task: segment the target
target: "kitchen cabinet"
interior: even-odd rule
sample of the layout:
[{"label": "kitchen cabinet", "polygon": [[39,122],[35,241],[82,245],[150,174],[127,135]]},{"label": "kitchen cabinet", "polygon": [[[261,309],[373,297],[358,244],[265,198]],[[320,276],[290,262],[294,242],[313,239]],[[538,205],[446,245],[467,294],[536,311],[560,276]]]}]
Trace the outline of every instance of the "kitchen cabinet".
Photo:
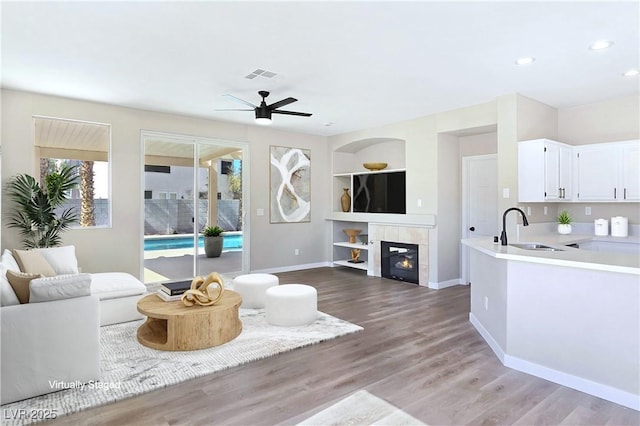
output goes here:
[{"label": "kitchen cabinet", "polygon": [[574,147],[575,161],[576,201],[616,202],[633,201],[640,201],[640,141],[624,141],[618,142],[578,146]]},{"label": "kitchen cabinet", "polygon": [[634,141],[636,142],[627,143],[622,145],[622,156],[621,181],[622,179],[623,200],[628,201],[640,201],[640,141]]},{"label": "kitchen cabinet", "polygon": [[518,143],[518,198],[520,202],[572,201],[572,170],[573,148],[569,145],[547,139],[538,139]]}]

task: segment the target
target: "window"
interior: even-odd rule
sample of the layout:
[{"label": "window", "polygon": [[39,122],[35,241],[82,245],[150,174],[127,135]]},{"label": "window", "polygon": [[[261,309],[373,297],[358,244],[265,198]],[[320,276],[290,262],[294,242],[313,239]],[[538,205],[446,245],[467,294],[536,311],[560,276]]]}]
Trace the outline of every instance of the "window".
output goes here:
[{"label": "window", "polygon": [[81,227],[110,226],[111,209],[110,202],[110,169],[109,165],[110,135],[110,125],[47,117],[34,117],[34,143],[39,160],[41,185],[47,175],[59,169],[64,164],[75,167],[78,175],[78,186],[71,191],[70,198],[60,209],[75,208],[80,219],[78,225]]}]

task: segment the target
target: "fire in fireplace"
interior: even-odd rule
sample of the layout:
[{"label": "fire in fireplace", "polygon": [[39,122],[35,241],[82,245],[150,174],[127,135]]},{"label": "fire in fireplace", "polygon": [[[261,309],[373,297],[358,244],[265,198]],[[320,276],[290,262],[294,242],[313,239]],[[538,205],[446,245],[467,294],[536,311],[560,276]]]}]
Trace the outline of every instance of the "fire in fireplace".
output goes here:
[{"label": "fire in fireplace", "polygon": [[393,242],[381,241],[381,273],[382,277],[389,278],[419,284],[419,249],[418,245]]}]

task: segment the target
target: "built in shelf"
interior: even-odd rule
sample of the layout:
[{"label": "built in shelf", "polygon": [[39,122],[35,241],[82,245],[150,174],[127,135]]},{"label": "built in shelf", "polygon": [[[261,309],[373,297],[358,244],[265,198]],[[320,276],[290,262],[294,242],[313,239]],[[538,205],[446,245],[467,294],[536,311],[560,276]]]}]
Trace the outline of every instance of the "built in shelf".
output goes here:
[{"label": "built in shelf", "polygon": [[355,249],[368,250],[368,244],[360,243],[339,242],[334,242],[333,245],[335,246],[346,247],[351,249]]},{"label": "built in shelf", "polygon": [[365,261],[361,263],[352,263],[347,260],[338,260],[333,262],[335,264],[341,266],[343,266],[367,271],[368,269],[368,262]]}]

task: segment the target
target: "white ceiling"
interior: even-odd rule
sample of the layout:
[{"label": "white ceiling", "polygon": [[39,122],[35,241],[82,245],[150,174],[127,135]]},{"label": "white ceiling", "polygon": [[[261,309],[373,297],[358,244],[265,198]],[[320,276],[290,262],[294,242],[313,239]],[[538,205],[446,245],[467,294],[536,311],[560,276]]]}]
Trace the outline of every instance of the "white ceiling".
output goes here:
[{"label": "white ceiling", "polygon": [[[624,71],[639,67],[639,2],[478,2],[307,2],[236,1],[222,2],[49,2],[2,2],[2,87],[249,124],[253,123],[252,112],[222,112],[215,109],[245,107],[221,95],[230,94],[258,104],[258,89],[271,91],[269,103],[291,96],[300,100],[283,109],[314,113],[310,118],[274,114],[273,128],[322,135],[338,134],[490,101],[498,96],[516,92],[560,108],[640,93],[638,77],[622,77]],[[589,51],[589,44],[603,38],[616,43],[605,51]],[[258,67],[278,74],[272,78],[244,78]],[[516,67],[515,58],[529,55],[536,57],[535,64]]]}]

